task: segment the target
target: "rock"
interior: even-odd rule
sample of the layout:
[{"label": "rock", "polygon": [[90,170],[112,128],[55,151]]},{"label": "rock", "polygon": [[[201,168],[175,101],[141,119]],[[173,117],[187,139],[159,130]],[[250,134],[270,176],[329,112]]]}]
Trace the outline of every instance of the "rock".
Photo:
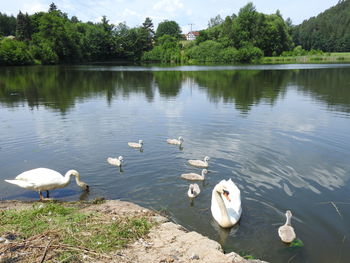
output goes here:
[{"label": "rock", "polygon": [[152,218],[154,221],[155,222],[161,224],[169,221],[166,217],[159,215],[157,215]]},{"label": "rock", "polygon": [[238,254],[234,252],[232,252],[227,254],[226,253],[226,257],[232,262],[239,263],[244,263],[248,261],[242,257]]},{"label": "rock", "polygon": [[7,239],[3,238],[5,237],[0,237],[0,243],[4,243]]},{"label": "rock", "polygon": [[193,253],[189,259],[192,260],[199,260],[199,256],[198,255]]}]

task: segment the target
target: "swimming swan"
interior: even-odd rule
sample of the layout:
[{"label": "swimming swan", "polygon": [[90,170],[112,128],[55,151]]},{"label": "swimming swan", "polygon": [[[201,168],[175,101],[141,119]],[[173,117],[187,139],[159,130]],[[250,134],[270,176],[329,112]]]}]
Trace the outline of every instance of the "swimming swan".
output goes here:
[{"label": "swimming swan", "polygon": [[70,170],[63,176],[58,172],[51,169],[45,168],[37,168],[30,170],[26,171],[20,174],[13,180],[5,180],[6,182],[17,185],[22,188],[38,191],[39,192],[40,200],[44,200],[43,199],[42,191],[47,191],[47,199],[49,196],[49,190],[57,189],[58,188],[62,188],[68,185],[70,181],[70,178],[72,175],[76,177],[76,182],[79,187],[86,191],[89,191],[89,187],[85,182],[80,181],[80,177],[79,173],[75,170]]},{"label": "swimming swan", "polygon": [[238,187],[235,185],[231,179],[227,180],[223,180],[218,183],[214,188],[212,192],[211,211],[212,215],[219,225],[224,228],[229,228],[236,224],[239,220],[242,212],[240,191]]},{"label": "swimming swan", "polygon": [[208,162],[210,158],[207,156],[205,156],[204,161],[200,160],[188,160],[188,163],[191,165],[202,168],[207,168],[208,166]]},{"label": "swimming swan", "polygon": [[189,180],[204,180],[205,178],[205,174],[209,173],[207,169],[203,169],[201,175],[200,175],[196,173],[189,173],[181,174],[181,178]]},{"label": "swimming swan", "polygon": [[199,188],[198,184],[191,184],[190,183],[189,188],[187,193],[189,198],[194,198],[198,196],[200,192],[200,188]]},{"label": "swimming swan", "polygon": [[107,158],[107,162],[112,165],[116,166],[121,167],[123,162],[123,157],[121,156],[117,157],[119,158],[115,158],[109,157]]},{"label": "swimming swan", "polygon": [[296,233],[295,235],[294,229],[291,225],[291,220],[292,214],[290,210],[287,210],[285,214],[286,216],[286,223],[282,226],[279,227],[278,232],[279,235],[281,239],[284,243],[291,243],[296,237]]},{"label": "swimming swan", "polygon": [[139,140],[139,142],[138,143],[132,142],[128,142],[128,145],[133,148],[142,148],[143,146],[143,140]]},{"label": "swimming swan", "polygon": [[184,140],[182,136],[178,137],[178,139],[167,139],[167,142],[168,144],[177,145],[181,146]]}]

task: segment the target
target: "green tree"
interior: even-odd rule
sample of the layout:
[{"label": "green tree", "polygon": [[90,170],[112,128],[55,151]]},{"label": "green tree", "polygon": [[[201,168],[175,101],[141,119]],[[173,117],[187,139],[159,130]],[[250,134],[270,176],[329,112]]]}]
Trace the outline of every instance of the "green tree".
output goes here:
[{"label": "green tree", "polygon": [[15,35],[16,27],[16,18],[13,16],[9,16],[0,12],[0,36],[4,36]]},{"label": "green tree", "polygon": [[154,31],[154,27],[152,21],[149,17],[146,17],[146,18],[143,24],[142,23],[142,28],[144,32],[143,34],[144,34],[146,39],[145,40],[145,45],[144,50],[147,51],[151,50],[153,46],[153,40],[155,32]]},{"label": "green tree", "polygon": [[52,2],[49,7],[48,13],[49,12],[53,12],[58,11],[58,9],[56,5]]},{"label": "green tree", "polygon": [[16,40],[8,39],[4,39],[0,41],[0,65],[24,65],[31,64],[33,63],[33,59],[31,55],[28,51],[28,49],[27,45],[23,42]]},{"label": "green tree", "polygon": [[28,40],[31,38],[32,32],[31,21],[27,13],[25,15],[20,11],[18,15],[17,14],[16,33],[16,38],[19,40]]},{"label": "green tree", "polygon": [[167,35],[171,36],[177,39],[181,39],[181,30],[179,26],[175,21],[170,21],[166,20],[160,23],[159,24],[156,31],[156,38],[163,37],[161,36]]},{"label": "green tree", "polygon": [[217,17],[211,18],[208,22],[208,28],[209,28],[222,24],[224,21],[221,17],[220,15],[215,16]]},{"label": "green tree", "polygon": [[148,31],[152,36],[155,34],[154,30],[154,26],[152,20],[148,17],[146,17],[144,23],[143,22],[142,27]]},{"label": "green tree", "polygon": [[305,21],[301,24],[292,28],[292,33],[293,39],[296,45],[300,45],[307,50],[318,49],[328,52],[349,52],[350,50],[349,40],[350,30],[350,0],[346,0],[342,1],[339,1],[338,4],[328,9],[320,14]]}]

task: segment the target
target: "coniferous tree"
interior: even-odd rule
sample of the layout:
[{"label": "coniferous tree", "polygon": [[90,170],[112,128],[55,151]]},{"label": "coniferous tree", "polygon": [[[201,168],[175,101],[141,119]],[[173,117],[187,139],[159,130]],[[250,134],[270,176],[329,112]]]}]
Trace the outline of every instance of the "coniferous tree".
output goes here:
[{"label": "coniferous tree", "polygon": [[32,32],[31,21],[27,13],[25,15],[20,11],[18,15],[17,14],[16,33],[16,38],[19,40],[28,40],[31,38]]},{"label": "coniferous tree", "polygon": [[0,36],[4,36],[15,35],[16,33],[16,18],[13,16],[9,16],[0,12]]}]

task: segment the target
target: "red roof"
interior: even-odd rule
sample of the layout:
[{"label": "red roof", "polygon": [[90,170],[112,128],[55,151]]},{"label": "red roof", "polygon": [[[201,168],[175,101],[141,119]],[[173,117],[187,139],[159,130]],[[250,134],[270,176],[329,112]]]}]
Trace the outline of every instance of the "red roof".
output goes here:
[{"label": "red roof", "polygon": [[199,34],[199,31],[192,31],[188,33],[186,34],[188,35],[192,33],[194,36],[199,36],[200,32]]}]

